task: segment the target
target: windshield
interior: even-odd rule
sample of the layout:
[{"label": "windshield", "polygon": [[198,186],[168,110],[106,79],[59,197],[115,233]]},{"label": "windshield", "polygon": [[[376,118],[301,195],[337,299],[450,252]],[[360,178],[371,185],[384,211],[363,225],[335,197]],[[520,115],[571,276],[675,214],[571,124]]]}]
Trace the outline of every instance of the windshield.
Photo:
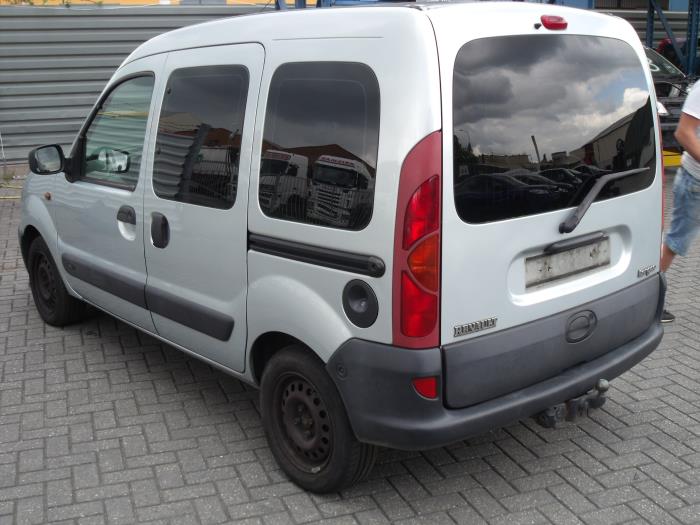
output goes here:
[{"label": "windshield", "polygon": [[313,180],[314,182],[349,188],[355,187],[357,183],[357,174],[355,171],[318,164],[317,163],[314,169]]},{"label": "windshield", "polygon": [[[610,182],[597,198],[603,199],[627,194],[649,186],[655,175],[655,137],[650,94],[640,60],[631,46],[617,39],[574,35],[517,35],[477,39],[462,46],[455,59],[453,83],[453,167],[455,203],[459,216],[466,222],[481,223],[530,215],[577,206],[600,175],[643,167],[652,168],[639,174]],[[553,181],[565,178],[574,187],[563,193],[556,185],[543,185],[536,190],[526,183],[502,193],[495,181],[499,176],[495,166],[509,175],[538,174]],[[471,177],[488,177],[493,183],[480,185],[482,192],[465,191],[473,186],[464,183]]]},{"label": "windshield", "polygon": [[660,75],[684,76],[683,72],[668,60],[653,50],[645,47],[645,51],[651,72],[653,76]]},{"label": "windshield", "polygon": [[261,164],[260,172],[262,176],[271,176],[269,175],[277,176],[284,175],[286,172],[288,164],[288,161],[279,160],[271,159],[267,159],[263,158]]}]

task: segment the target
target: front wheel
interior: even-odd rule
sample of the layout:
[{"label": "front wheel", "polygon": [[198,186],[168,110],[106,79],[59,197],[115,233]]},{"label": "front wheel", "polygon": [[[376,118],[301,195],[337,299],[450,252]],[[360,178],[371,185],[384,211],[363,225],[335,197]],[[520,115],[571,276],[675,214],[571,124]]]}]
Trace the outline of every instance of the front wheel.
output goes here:
[{"label": "front wheel", "polygon": [[37,237],[30,246],[28,253],[28,267],[31,291],[37,309],[42,319],[49,325],[61,327],[84,318],[86,308],[86,304],[70,295],[66,289],[54,260],[45,242],[41,237]]},{"label": "front wheel", "polygon": [[359,481],[369,474],[376,458],[376,447],[360,442],[355,438],[338,391],[320,361],[308,351],[299,346],[290,346],[275,354],[264,370],[261,385],[261,407],[263,424],[271,450],[282,470],[299,486],[313,492],[324,493],[336,491]]}]

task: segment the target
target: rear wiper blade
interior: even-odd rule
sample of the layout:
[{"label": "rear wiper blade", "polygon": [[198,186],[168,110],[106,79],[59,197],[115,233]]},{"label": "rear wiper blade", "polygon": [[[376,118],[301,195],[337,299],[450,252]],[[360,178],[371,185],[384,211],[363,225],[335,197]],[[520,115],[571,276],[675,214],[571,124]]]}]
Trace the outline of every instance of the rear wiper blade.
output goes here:
[{"label": "rear wiper blade", "polygon": [[606,184],[614,180],[641,173],[648,171],[650,167],[645,167],[619,172],[606,174],[597,179],[595,183],[575,210],[559,226],[559,233],[571,233],[578,225],[592,203]]}]

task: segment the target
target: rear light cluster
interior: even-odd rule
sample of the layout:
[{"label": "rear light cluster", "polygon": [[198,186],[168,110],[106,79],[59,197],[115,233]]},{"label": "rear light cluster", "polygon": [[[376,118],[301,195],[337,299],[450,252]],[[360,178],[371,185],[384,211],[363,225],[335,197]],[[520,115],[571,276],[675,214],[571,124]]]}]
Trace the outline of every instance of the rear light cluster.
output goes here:
[{"label": "rear light cluster", "polygon": [[662,135],[661,127],[659,124],[659,134],[658,132],[659,145],[661,153],[661,228],[662,242],[660,247],[659,258],[659,268],[661,268],[661,261],[663,257],[663,237],[665,217],[665,162],[663,142]]},{"label": "rear light cluster", "polygon": [[401,171],[398,197],[394,249],[393,278],[393,343],[404,348],[426,348],[439,346],[440,263],[442,143],[441,132],[437,131],[426,137],[413,148],[404,161]]},{"label": "rear light cluster", "polygon": [[665,177],[665,160],[663,143],[661,127],[659,124],[659,143],[661,154],[661,184],[662,188],[661,193],[661,228],[663,234],[664,224],[664,218],[665,204],[664,199]]}]

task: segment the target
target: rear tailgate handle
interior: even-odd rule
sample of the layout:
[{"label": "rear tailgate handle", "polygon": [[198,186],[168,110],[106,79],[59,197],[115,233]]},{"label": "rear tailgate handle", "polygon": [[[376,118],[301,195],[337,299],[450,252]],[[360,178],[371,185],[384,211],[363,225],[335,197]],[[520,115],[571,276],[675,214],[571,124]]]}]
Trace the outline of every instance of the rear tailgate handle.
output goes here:
[{"label": "rear tailgate handle", "polygon": [[606,239],[607,235],[603,232],[599,231],[577,237],[556,242],[545,247],[543,253],[548,255],[558,253]]},{"label": "rear tailgate handle", "polygon": [[119,208],[117,215],[117,220],[124,223],[135,225],[136,223],[136,213],[133,207],[126,205],[124,205]]}]

